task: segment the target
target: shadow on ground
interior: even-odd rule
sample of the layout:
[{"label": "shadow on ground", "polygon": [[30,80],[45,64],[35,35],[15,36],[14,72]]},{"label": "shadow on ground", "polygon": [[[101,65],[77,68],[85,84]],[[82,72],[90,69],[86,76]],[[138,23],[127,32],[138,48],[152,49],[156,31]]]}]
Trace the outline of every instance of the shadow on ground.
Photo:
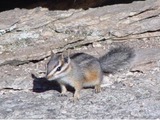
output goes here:
[{"label": "shadow on ground", "polygon": [[44,77],[39,78],[37,77],[33,74],[31,74],[31,75],[33,79],[33,92],[38,92],[36,93],[44,92],[50,90],[55,90],[59,92],[60,92],[60,88],[59,84],[55,81],[49,81]]},{"label": "shadow on ground", "polygon": [[[33,79],[33,90],[32,88],[33,92],[39,93],[44,92],[50,90],[55,90],[59,92],[61,92],[61,90],[60,86],[57,81],[49,81],[44,77],[37,78],[39,77],[37,77],[33,74],[31,74],[31,76]],[[74,91],[74,89],[72,87],[68,86],[67,85],[67,90],[73,93]]]}]

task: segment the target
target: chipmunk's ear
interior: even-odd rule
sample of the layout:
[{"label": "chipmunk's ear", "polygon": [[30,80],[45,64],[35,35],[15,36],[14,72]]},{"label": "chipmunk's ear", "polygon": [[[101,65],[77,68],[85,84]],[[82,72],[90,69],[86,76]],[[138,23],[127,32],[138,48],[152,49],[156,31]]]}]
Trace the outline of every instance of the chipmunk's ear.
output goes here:
[{"label": "chipmunk's ear", "polygon": [[[65,63],[69,63],[70,62],[69,52],[67,51],[67,53],[66,52],[61,54],[61,61]],[[64,55],[65,54],[65,55]],[[67,54],[67,55],[66,55]]]},{"label": "chipmunk's ear", "polygon": [[61,56],[62,59],[64,59],[64,53],[62,53]]},{"label": "chipmunk's ear", "polygon": [[67,61],[69,64],[71,60],[70,57],[67,57]]},{"label": "chipmunk's ear", "polygon": [[51,57],[54,56],[55,53],[50,49],[51,55]]},{"label": "chipmunk's ear", "polygon": [[67,61],[69,64],[71,60],[70,57],[70,50],[67,50]]},{"label": "chipmunk's ear", "polygon": [[65,57],[64,59],[64,54],[62,52],[60,59],[63,63],[65,60],[64,61]]},{"label": "chipmunk's ear", "polygon": [[70,63],[71,60],[70,57],[66,57],[65,59],[64,57],[64,62],[66,63]]}]

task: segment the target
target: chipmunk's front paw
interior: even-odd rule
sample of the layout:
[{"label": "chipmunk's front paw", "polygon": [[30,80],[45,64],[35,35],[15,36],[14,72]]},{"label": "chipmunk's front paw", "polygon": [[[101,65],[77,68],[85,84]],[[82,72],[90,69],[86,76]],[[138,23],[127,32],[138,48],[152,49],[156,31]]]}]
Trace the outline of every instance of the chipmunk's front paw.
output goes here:
[{"label": "chipmunk's front paw", "polygon": [[66,94],[67,92],[67,90],[65,86],[66,85],[60,84],[61,88],[61,96],[67,96]]},{"label": "chipmunk's front paw", "polygon": [[67,94],[60,94],[59,96],[63,97],[63,96],[67,97]]},{"label": "chipmunk's front paw", "polygon": [[67,96],[67,92],[61,92],[59,96]]}]

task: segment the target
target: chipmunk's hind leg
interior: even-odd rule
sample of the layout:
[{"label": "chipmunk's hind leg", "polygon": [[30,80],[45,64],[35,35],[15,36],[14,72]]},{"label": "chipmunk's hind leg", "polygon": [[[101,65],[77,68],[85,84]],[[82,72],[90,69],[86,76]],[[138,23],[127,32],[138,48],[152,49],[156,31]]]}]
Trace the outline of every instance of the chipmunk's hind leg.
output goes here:
[{"label": "chipmunk's hind leg", "polygon": [[97,93],[101,92],[101,88],[102,78],[103,80],[102,76],[102,72],[99,72],[99,74],[97,80],[98,78],[97,83],[95,86],[95,93]]},{"label": "chipmunk's hind leg", "polygon": [[79,83],[75,84],[74,88],[75,90],[74,95],[74,99],[73,97],[74,101],[75,101],[79,100],[80,96],[80,92],[82,88],[82,84],[81,83],[77,84]]},{"label": "chipmunk's hind leg", "polygon": [[95,86],[95,93],[97,93],[101,92],[101,88],[100,84],[96,85]]}]

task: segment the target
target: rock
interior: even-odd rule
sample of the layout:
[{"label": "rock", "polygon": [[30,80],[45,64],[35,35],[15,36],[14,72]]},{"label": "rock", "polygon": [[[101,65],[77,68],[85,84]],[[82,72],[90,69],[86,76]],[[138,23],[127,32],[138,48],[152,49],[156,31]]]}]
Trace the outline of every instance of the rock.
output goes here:
[{"label": "rock", "polygon": [[[160,5],[159,0],[146,0],[144,1],[134,1],[128,4],[123,4],[107,5],[102,7],[92,8],[87,10],[79,9],[64,10],[64,11],[57,10],[51,11],[45,8],[23,9],[17,9],[6,11],[0,13],[0,79],[0,118],[3,119],[39,119],[55,119],[59,118],[63,119],[67,118],[98,119],[114,119],[118,118],[135,119],[135,118],[142,119],[157,119],[160,115],[159,95],[160,91],[159,87],[160,83],[159,79],[160,51],[159,31],[160,27],[159,22]],[[49,82],[45,77],[46,65],[50,56],[50,50],[57,52],[64,52],[69,49],[72,53],[81,52],[85,52],[94,56],[98,57],[108,52],[111,47],[119,46],[120,45],[134,47],[136,56],[131,65],[131,72],[124,72],[104,78],[102,92],[95,94],[93,88],[83,89],[81,92],[81,99],[74,104],[70,99],[73,95],[73,89],[69,87],[68,88],[67,96],[61,96],[59,84],[55,81]]]},{"label": "rock", "polygon": [[[151,0],[153,1],[147,0],[145,1],[136,1],[131,4],[125,4],[109,6],[99,7],[101,8],[90,9],[86,11],[81,9],[80,10],[58,11],[50,11],[44,8],[37,8],[30,10],[25,10],[15,9],[11,11],[5,11],[0,14],[1,18],[0,28],[5,31],[11,27],[12,25],[16,25],[15,32],[3,35],[0,39],[3,46],[3,53],[0,54],[0,64],[3,65],[12,61],[16,60],[21,61],[36,60],[42,59],[48,56],[46,53],[51,49],[58,49],[58,51],[62,51],[62,48],[68,49],[73,48],[94,42],[99,41],[106,39],[114,39],[117,37],[124,37],[132,34],[135,37],[139,37],[139,35],[147,32],[148,31],[155,31],[159,30],[159,7],[158,0]],[[50,33],[45,33],[41,36],[40,31],[50,31]],[[44,38],[45,34],[51,34],[46,38],[48,39]],[[43,39],[47,39],[41,44],[40,44]],[[70,36],[75,36],[74,39]],[[10,51],[9,54],[5,51]],[[160,33],[154,34],[153,32],[154,36]],[[46,25],[46,28],[42,27]],[[152,36],[152,34],[149,35]]]}]

